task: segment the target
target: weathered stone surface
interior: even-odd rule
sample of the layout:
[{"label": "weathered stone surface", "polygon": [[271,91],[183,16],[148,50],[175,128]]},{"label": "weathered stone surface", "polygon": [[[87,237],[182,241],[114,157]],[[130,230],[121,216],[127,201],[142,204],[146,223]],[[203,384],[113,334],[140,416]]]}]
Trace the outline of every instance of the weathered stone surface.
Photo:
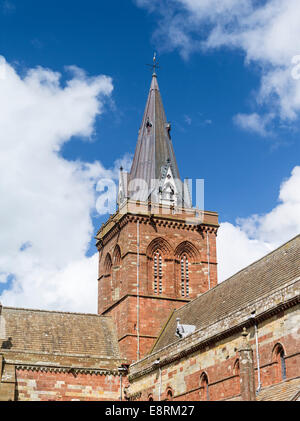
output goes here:
[{"label": "weathered stone surface", "polygon": [[117,400],[120,395],[120,387],[119,368],[125,361],[120,356],[115,327],[111,318],[88,314],[68,313],[21,309],[2,307],[2,321],[5,320],[5,338],[2,338],[0,365],[1,370],[0,387],[0,400]]},{"label": "weathered stone surface", "polygon": [[[133,361],[137,358],[137,225],[139,221],[139,279],[140,343],[141,357],[150,351],[163,325],[169,317],[172,310],[180,307],[187,302],[208,290],[210,284],[211,288],[217,285],[216,235],[218,226],[218,219],[217,214],[211,212],[205,213],[203,218],[194,216],[195,224],[189,224],[185,218],[192,218],[188,215],[149,215],[148,209],[143,209],[143,203],[134,216],[130,214],[121,215],[117,213],[98,233],[99,263],[99,314],[112,316],[117,326],[118,338],[123,356]],[[154,291],[154,254],[158,249],[162,257],[162,289],[161,293]],[[189,295],[182,294],[181,287],[181,272],[180,259],[183,254],[188,255],[189,289]],[[208,260],[207,235],[209,244],[209,268],[210,276],[208,276]],[[209,218],[210,224],[205,221]],[[117,290],[117,295],[113,292]]]}]

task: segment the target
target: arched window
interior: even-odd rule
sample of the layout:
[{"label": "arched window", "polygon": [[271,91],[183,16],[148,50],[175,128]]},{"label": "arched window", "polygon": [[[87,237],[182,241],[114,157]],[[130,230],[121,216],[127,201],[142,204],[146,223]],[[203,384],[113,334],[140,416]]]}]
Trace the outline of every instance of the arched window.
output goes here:
[{"label": "arched window", "polygon": [[273,355],[274,353],[275,366],[275,370],[276,370],[275,374],[276,380],[281,381],[281,380],[285,380],[287,376],[286,371],[285,353],[282,345],[278,343],[274,348]]},{"label": "arched window", "polygon": [[162,294],[162,282],[163,277],[162,262],[162,257],[160,251],[156,251],[154,254],[153,261],[153,270],[154,278],[153,285],[154,293],[157,294]]},{"label": "arched window", "polygon": [[174,191],[175,186],[172,186],[172,185],[169,181],[163,188],[161,192],[161,200],[164,201],[164,200],[169,201],[174,201],[175,195],[175,189]]},{"label": "arched window", "polygon": [[237,359],[234,364],[233,372],[235,377],[235,389],[234,394],[239,394],[240,392],[240,366],[239,359]]},{"label": "arched window", "polygon": [[279,354],[280,358],[281,370],[281,374],[282,380],[285,380],[286,378],[286,366],[285,359],[284,350],[282,349]]},{"label": "arched window", "polygon": [[153,396],[151,393],[148,397],[148,401],[153,401]]},{"label": "arched window", "polygon": [[114,250],[113,258],[113,262],[114,266],[119,266],[121,261],[121,251],[119,246],[117,244]]},{"label": "arched window", "polygon": [[105,258],[104,265],[104,277],[105,281],[103,287],[102,294],[106,297],[107,297],[109,301],[112,299],[112,262],[111,255],[108,253]]},{"label": "arched window", "polygon": [[200,378],[200,399],[205,401],[209,401],[209,389],[208,378],[206,373],[203,373]]},{"label": "arched window", "polygon": [[106,256],[104,265],[105,275],[110,275],[111,273],[112,264],[112,260],[110,255],[109,252]]},{"label": "arched window", "polygon": [[201,260],[199,251],[195,245],[188,241],[184,241],[178,244],[174,252],[175,261],[176,285],[176,290],[179,295],[184,298],[193,298],[198,294],[196,293],[202,292],[202,283],[203,285],[203,291],[204,293],[205,286],[201,280],[200,282],[199,275],[200,267],[202,271],[202,266],[195,267],[195,265],[200,265]]},{"label": "arched window", "polygon": [[173,399],[173,392],[171,388],[168,388],[166,395],[166,401],[172,401]]},{"label": "arched window", "polygon": [[119,245],[117,244],[114,249],[112,263],[113,261],[112,274],[112,296],[113,300],[115,300],[119,299],[120,295],[120,290],[122,282],[121,281],[121,251]]},{"label": "arched window", "polygon": [[185,253],[184,256],[183,254],[180,261],[181,275],[181,294],[184,298],[185,296],[188,297],[189,295],[189,262],[188,257]]},{"label": "arched window", "polygon": [[165,239],[161,237],[157,237],[151,241],[147,248],[146,252],[147,258],[147,277],[149,281],[148,286],[148,291],[153,294],[164,294],[168,293],[168,289],[169,285],[165,284],[166,274],[170,273],[170,260],[173,255],[173,251],[169,243]]},{"label": "arched window", "polygon": [[240,372],[240,368],[239,359],[237,359],[234,364],[234,375],[238,375],[239,377]]}]

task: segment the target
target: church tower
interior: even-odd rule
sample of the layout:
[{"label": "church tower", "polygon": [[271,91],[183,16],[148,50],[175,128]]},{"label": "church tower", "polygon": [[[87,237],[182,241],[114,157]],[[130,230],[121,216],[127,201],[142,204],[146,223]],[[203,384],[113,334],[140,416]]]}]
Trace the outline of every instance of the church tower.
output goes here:
[{"label": "church tower", "polygon": [[161,329],[168,319],[172,311],[217,285],[216,237],[218,226],[218,213],[193,208],[188,186],[180,178],[171,138],[171,125],[166,119],[155,70],[156,66],[155,60],[151,84],[130,173],[120,170],[118,209],[100,229],[96,237],[99,254],[98,307],[99,314],[112,316],[116,323],[120,350],[129,361],[135,361],[143,357],[150,351],[156,340]]}]

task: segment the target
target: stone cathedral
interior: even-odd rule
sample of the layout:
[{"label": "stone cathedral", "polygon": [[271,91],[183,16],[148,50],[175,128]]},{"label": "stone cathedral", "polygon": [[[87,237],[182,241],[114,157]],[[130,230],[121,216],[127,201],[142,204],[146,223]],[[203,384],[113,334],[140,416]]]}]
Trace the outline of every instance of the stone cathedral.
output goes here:
[{"label": "stone cathedral", "polygon": [[168,400],[187,401],[247,400],[252,401],[300,400],[300,234],[280,247],[218,285],[216,242],[218,227],[218,213],[193,207],[188,183],[180,177],[171,137],[171,126],[165,114],[154,66],[151,84],[130,173],[120,170],[118,200],[118,209],[98,231],[96,241],[99,254],[98,299],[98,314],[89,314],[36,310],[0,306],[1,319],[0,334],[0,400],[54,401],[119,400],[164,401]]}]

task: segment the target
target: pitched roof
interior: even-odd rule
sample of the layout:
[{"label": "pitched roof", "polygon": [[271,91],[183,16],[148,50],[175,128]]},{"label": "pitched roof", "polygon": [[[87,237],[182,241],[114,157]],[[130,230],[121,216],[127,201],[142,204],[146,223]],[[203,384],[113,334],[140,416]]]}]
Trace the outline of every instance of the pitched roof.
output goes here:
[{"label": "pitched roof", "polygon": [[151,179],[160,178],[161,167],[167,164],[167,158],[171,161],[174,174],[177,178],[180,178],[172,143],[168,135],[166,118],[158,85],[156,74],[153,74],[149,93],[141,126],[139,132],[138,140],[130,174],[131,179],[137,178],[151,181]]},{"label": "pitched roof", "polygon": [[179,309],[175,310],[167,325],[161,333],[152,351],[156,351],[178,340],[175,335],[176,327],[176,318],[180,318],[180,324],[196,325],[196,329],[204,328],[218,321],[232,313],[247,306],[251,303],[278,288],[288,282],[300,276],[300,234],[288,242],[256,262],[247,267],[209,291],[203,294]]},{"label": "pitched roof", "polygon": [[[256,398],[257,401],[290,401],[297,400],[300,394],[300,377],[289,379],[284,381],[261,389]],[[240,395],[226,400],[230,401],[241,401],[241,397]]]},{"label": "pitched roof", "polygon": [[299,394],[300,390],[300,377],[296,377],[298,378],[288,380],[268,387],[263,388],[258,395],[257,398],[258,401],[289,401],[293,400]]},{"label": "pitched roof", "polygon": [[49,311],[22,309],[18,308],[2,307],[2,322],[1,337],[0,341],[1,351],[5,350],[14,351],[70,355],[120,358],[118,343],[114,324],[111,318],[90,314],[68,313]]},{"label": "pitched roof", "polygon": [[[167,121],[163,105],[157,80],[157,75],[153,72],[150,89],[147,101],[141,126],[139,132],[137,144],[128,182],[135,180],[142,180],[147,183],[145,188],[140,188],[138,200],[146,201],[151,193],[152,180],[160,180],[164,175],[165,170],[170,166],[172,171],[173,176],[176,182],[180,184],[180,177],[170,134],[170,126]],[[178,185],[178,189],[182,191],[183,187]],[[129,191],[129,199],[133,193]],[[134,187],[132,191],[137,191]]]}]

